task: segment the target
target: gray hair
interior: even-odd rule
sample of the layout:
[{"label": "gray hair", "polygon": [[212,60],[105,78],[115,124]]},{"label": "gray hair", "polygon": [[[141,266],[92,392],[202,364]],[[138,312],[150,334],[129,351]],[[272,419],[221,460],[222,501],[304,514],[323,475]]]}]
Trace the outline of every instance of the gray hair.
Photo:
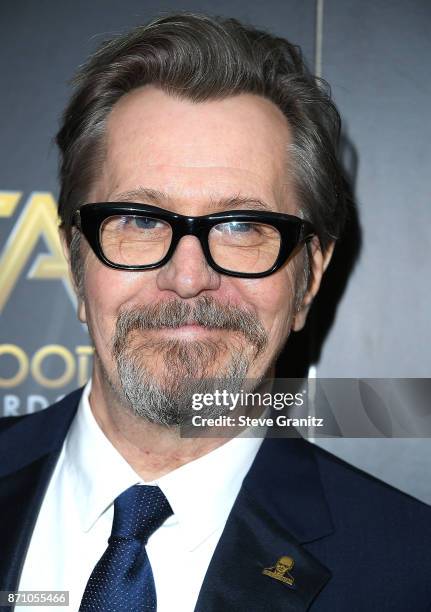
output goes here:
[{"label": "gray hair", "polygon": [[[254,93],[271,100],[285,114],[294,135],[290,151],[293,162],[293,177],[302,215],[314,224],[323,250],[340,235],[345,221],[348,204],[347,190],[342,168],[337,158],[337,150],[341,121],[326,83],[315,78],[306,67],[299,48],[284,39],[242,24],[236,20],[185,12],[161,17],[105,42],[89,59],[74,78],[75,92],[64,113],[63,121],[56,140],[61,152],[59,214],[69,245],[72,237],[72,220],[76,209],[85,202],[105,155],[104,138],[107,117],[115,104],[125,93],[146,84],[155,84],[167,93],[197,102],[228,97],[241,93]],[[79,281],[79,243],[79,238],[73,243],[72,270]]]}]

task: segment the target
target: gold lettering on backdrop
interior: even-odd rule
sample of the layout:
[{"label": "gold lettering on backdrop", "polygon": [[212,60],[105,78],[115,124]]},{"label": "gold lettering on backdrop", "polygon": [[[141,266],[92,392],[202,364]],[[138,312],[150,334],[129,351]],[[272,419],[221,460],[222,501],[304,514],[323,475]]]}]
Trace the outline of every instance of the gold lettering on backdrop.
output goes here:
[{"label": "gold lettering on backdrop", "polygon": [[[59,345],[46,345],[37,351],[34,355],[31,364],[31,372],[35,381],[45,388],[59,388],[70,383],[75,373],[76,367],[74,358],[70,351],[64,347]],[[59,377],[55,379],[51,379],[45,376],[42,371],[42,364],[44,359],[51,355],[56,355],[62,359],[64,363],[64,373]]]},{"label": "gold lettering on backdrop", "polygon": [[14,191],[0,191],[0,217],[11,217],[14,213],[17,206],[22,196],[22,192]]},{"label": "gold lettering on backdrop", "polygon": [[[0,389],[6,389],[16,387],[25,381],[30,374],[35,382],[44,388],[53,389],[59,389],[68,385],[74,378],[77,385],[82,386],[88,381],[91,372],[92,358],[94,351],[93,347],[88,345],[78,345],[74,347],[66,347],[62,345],[54,344],[45,345],[36,350],[33,355],[28,355],[24,349],[14,344],[0,344],[0,373],[3,369],[3,376],[0,376]],[[44,364],[46,359],[54,359],[62,361],[62,373],[55,377],[48,377],[44,372]],[[9,378],[4,376],[5,364],[9,360],[13,364]]]},{"label": "gold lettering on backdrop", "polygon": [[0,357],[3,355],[10,355],[15,358],[18,364],[17,372],[11,377],[7,379],[0,377],[0,388],[11,388],[19,385],[27,377],[29,369],[29,360],[25,352],[18,346],[11,344],[0,345]]},{"label": "gold lettering on backdrop", "polygon": [[[38,254],[27,276],[31,279],[58,279],[64,282],[70,296],[73,293],[68,274],[67,264],[62,252],[58,231],[58,224],[57,207],[53,197],[49,192],[33,192],[30,196],[11,231],[4,247],[0,262],[0,312],[2,311],[10,296],[39,239],[43,238],[50,253]],[[21,197],[21,192],[14,192],[0,191],[0,217],[8,217],[12,216]]]}]

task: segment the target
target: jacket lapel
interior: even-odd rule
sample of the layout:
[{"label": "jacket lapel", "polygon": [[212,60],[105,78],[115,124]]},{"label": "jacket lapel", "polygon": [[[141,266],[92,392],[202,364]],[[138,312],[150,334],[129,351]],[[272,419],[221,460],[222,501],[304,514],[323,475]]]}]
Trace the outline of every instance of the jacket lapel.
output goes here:
[{"label": "jacket lapel", "polygon": [[42,500],[45,489],[58,455],[53,453],[35,461],[27,466],[5,477],[0,480],[0,540],[2,544],[2,553],[0,557],[0,584],[1,590],[16,590],[28,545]]},{"label": "jacket lapel", "polygon": [[40,507],[53,470],[57,461],[63,442],[77,408],[82,389],[70,395],[57,404],[30,417],[20,417],[1,434],[0,441],[0,538],[1,545],[0,566],[0,590],[17,590],[23,563]]},{"label": "jacket lapel", "polygon": [[[307,551],[304,544],[328,535],[334,531],[311,446],[302,440],[268,440],[264,441],[254,463],[244,482],[212,559],[194,612],[215,612],[233,609],[251,609],[255,612],[273,612],[282,611],[305,612],[330,578],[330,571]],[[287,557],[294,563],[285,573],[277,561],[288,562]]]}]

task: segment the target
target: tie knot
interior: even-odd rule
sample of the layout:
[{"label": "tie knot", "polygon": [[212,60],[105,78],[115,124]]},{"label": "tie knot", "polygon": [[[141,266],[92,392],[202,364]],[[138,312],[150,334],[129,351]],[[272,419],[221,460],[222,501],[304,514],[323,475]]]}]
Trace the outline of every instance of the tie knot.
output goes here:
[{"label": "tie knot", "polygon": [[159,487],[147,485],[134,485],[125,491],[115,499],[114,506],[114,516],[111,536],[123,538],[134,538],[142,540],[146,543],[148,539],[162,524],[168,516],[172,515],[172,510],[167,499]]}]

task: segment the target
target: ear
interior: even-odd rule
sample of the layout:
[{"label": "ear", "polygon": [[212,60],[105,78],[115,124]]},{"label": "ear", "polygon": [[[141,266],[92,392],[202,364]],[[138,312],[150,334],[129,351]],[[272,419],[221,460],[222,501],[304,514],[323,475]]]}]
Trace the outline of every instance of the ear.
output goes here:
[{"label": "ear", "polygon": [[308,253],[310,269],[310,276],[307,289],[304,295],[301,303],[293,319],[292,330],[299,331],[304,327],[308,313],[314,298],[317,295],[323,275],[330,262],[335,246],[335,242],[330,243],[323,253],[319,240],[316,235],[309,244]]},{"label": "ear", "polygon": [[[77,300],[77,311],[78,319],[83,323],[87,323],[85,307],[85,302],[83,297],[77,286],[75,277],[72,270],[71,263],[70,248],[70,244],[67,239],[65,231],[61,227],[59,231],[60,239],[64,256],[68,264],[69,275]],[[76,229],[71,231],[77,231]]]}]

